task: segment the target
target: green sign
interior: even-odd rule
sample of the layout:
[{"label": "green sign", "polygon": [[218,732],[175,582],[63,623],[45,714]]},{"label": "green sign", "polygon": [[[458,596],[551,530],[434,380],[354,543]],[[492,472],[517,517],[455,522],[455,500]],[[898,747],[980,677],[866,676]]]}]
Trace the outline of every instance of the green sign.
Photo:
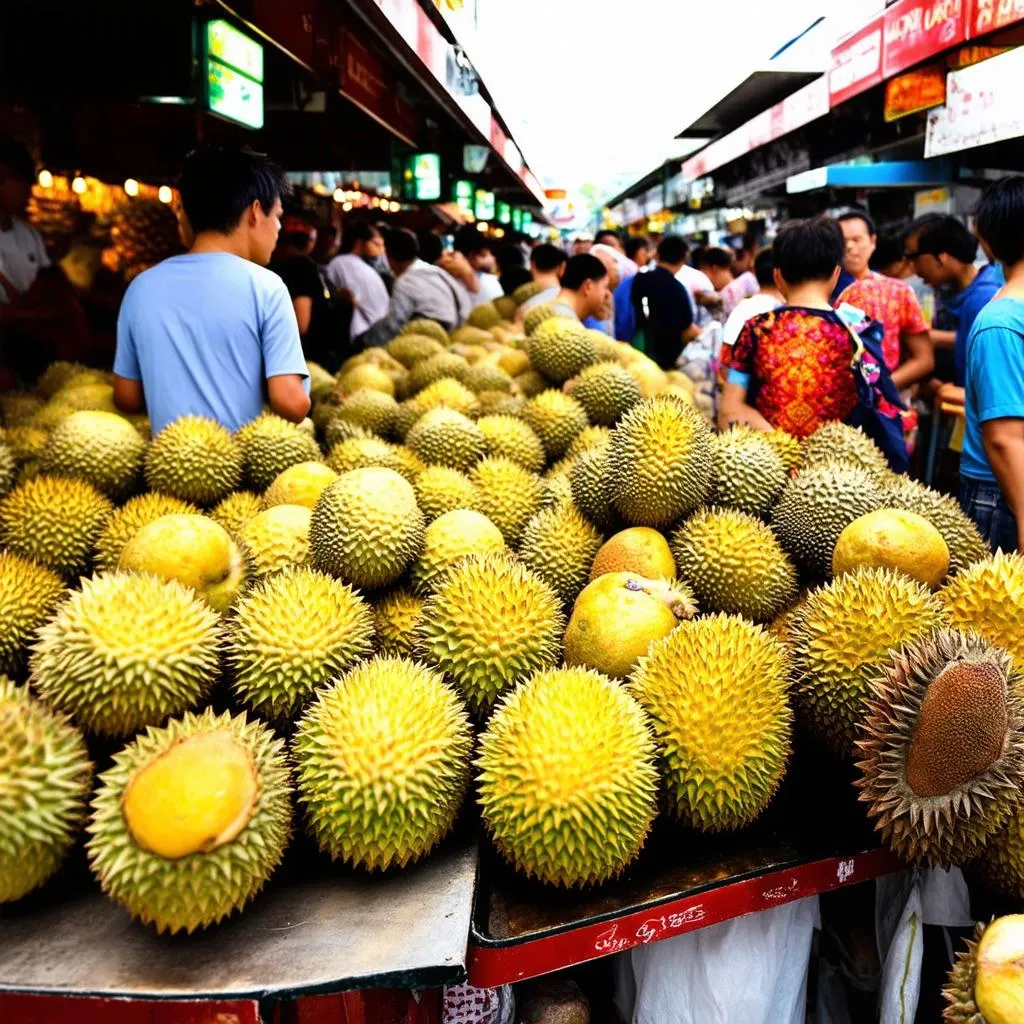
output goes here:
[{"label": "green sign", "polygon": [[532,213],[528,210],[522,210],[522,229],[525,230],[533,223],[533,218]]},{"label": "green sign", "polygon": [[264,122],[263,69],[263,46],[223,20],[207,22],[206,33],[205,73],[207,106],[211,112],[254,129],[262,129]]},{"label": "green sign", "polygon": [[423,201],[435,201],[441,198],[441,158],[439,153],[418,153],[412,155],[409,159],[405,176],[405,194],[407,198]]},{"label": "green sign", "polygon": [[493,192],[482,189],[476,189],[475,196],[474,213],[477,220],[488,221],[493,221],[495,214],[495,197]]},{"label": "green sign", "polygon": [[522,231],[522,210],[518,208],[512,208],[511,221],[514,230],[518,231]]},{"label": "green sign", "polygon": [[453,185],[453,202],[465,213],[472,214],[474,209],[474,187],[472,182],[467,180],[456,180]]},{"label": "green sign", "polygon": [[510,204],[498,200],[497,205],[497,219],[500,224],[510,224],[512,221],[512,213]]}]

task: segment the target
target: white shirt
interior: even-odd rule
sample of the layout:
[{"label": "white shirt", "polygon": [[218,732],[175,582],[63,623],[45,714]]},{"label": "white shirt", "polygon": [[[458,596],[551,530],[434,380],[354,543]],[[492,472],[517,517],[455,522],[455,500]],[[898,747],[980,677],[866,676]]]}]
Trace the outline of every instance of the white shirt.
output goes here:
[{"label": "white shirt", "polygon": [[334,288],[349,290],[355,302],[351,323],[350,337],[354,338],[384,317],[388,313],[389,299],[387,289],[378,271],[358,255],[351,252],[334,257],[326,267],[325,273],[328,280]]},{"label": "white shirt", "polygon": [[[21,218],[13,216],[11,226],[8,230],[0,230],[0,272],[11,284],[19,295],[29,290],[41,269],[51,266],[42,238],[38,231]],[[4,287],[0,284],[0,302],[7,304],[12,300]]]},{"label": "white shirt", "polygon": [[736,341],[745,323],[753,317],[773,310],[780,305],[779,301],[770,295],[759,292],[754,295],[739,301],[726,321],[723,331],[723,344],[732,346]]},{"label": "white shirt", "polygon": [[479,291],[472,296],[474,308],[504,295],[499,279],[495,274],[485,271],[477,271],[477,277],[480,285]]},{"label": "white shirt", "polygon": [[699,294],[714,293],[715,289],[707,275],[685,263],[676,276],[686,289],[690,299],[695,321],[698,327],[704,327],[712,320],[711,315],[705,307],[697,303],[695,295]]}]

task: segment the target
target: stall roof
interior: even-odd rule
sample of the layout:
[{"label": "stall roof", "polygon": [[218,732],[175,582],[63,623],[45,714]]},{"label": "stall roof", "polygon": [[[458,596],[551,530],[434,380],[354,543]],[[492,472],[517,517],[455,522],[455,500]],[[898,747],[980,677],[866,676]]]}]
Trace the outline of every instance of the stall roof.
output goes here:
[{"label": "stall roof", "polygon": [[786,181],[786,190],[788,194],[802,193],[825,188],[923,188],[949,184],[954,180],[950,163],[944,160],[920,160],[916,161],[892,161],[868,164],[844,165],[831,165],[814,168],[789,177]]}]

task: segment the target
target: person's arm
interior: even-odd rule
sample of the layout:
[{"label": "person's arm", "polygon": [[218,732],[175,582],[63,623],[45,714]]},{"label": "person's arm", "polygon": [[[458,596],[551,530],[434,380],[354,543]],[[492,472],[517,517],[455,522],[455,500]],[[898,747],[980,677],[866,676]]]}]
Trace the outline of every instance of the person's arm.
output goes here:
[{"label": "person's arm", "polygon": [[416,281],[407,272],[396,280],[390,299],[388,312],[384,317],[373,324],[356,339],[362,347],[382,346],[396,336],[401,328],[414,317],[417,305]]},{"label": "person's arm", "polygon": [[744,424],[758,430],[769,431],[774,429],[771,423],[764,418],[757,409],[750,405],[746,401],[749,390],[749,378],[731,369],[724,386],[720,402],[719,415],[719,429],[724,431],[734,424]]},{"label": "person's arm", "polygon": [[134,312],[134,293],[130,286],[123,299],[118,315],[116,329],[116,347],[113,367],[114,377],[114,404],[120,411],[129,414],[145,411],[145,399],[141,376],[141,371],[133,328]]},{"label": "person's arm", "polygon": [[451,251],[443,254],[436,264],[458,281],[472,294],[477,294],[480,290],[481,286],[479,278],[466,257],[460,252]]},{"label": "person's arm", "polygon": [[141,381],[120,376],[115,373],[113,389],[113,398],[115,406],[119,411],[128,414],[140,413],[145,411],[145,402],[143,389]]},{"label": "person's arm", "polygon": [[982,426],[982,436],[986,457],[1007,503],[1015,516],[1018,528],[1018,551],[1024,552],[1024,418],[1000,418],[983,421]]},{"label": "person's arm", "polygon": [[933,328],[930,331],[930,336],[933,349],[938,350],[950,350],[955,347],[956,335],[956,331],[941,330]]},{"label": "person's arm", "polygon": [[267,377],[268,402],[276,414],[293,423],[300,423],[309,412],[311,402],[306,390],[308,378],[298,374],[282,374]]},{"label": "person's arm", "polygon": [[300,422],[310,409],[308,370],[302,350],[298,327],[291,299],[283,283],[279,281],[265,296],[260,335],[269,404],[275,413],[292,422]]},{"label": "person's arm", "polygon": [[293,297],[292,302],[300,336],[306,336],[311,323],[313,299],[309,296],[302,295]]},{"label": "person's arm", "polygon": [[907,356],[901,364],[892,374],[892,380],[896,387],[903,389],[927,377],[934,369],[934,352],[928,332],[905,335],[902,340]]}]

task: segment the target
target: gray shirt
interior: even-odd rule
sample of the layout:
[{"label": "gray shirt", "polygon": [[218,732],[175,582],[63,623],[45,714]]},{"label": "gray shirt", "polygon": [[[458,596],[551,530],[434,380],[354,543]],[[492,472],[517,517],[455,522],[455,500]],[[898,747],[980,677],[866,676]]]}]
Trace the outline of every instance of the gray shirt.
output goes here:
[{"label": "gray shirt", "polygon": [[417,259],[396,281],[390,299],[388,313],[364,333],[359,339],[362,344],[368,346],[384,344],[397,334],[403,325],[416,318],[424,318],[436,320],[449,331],[463,323],[472,307],[470,296],[465,287],[444,270]]}]

